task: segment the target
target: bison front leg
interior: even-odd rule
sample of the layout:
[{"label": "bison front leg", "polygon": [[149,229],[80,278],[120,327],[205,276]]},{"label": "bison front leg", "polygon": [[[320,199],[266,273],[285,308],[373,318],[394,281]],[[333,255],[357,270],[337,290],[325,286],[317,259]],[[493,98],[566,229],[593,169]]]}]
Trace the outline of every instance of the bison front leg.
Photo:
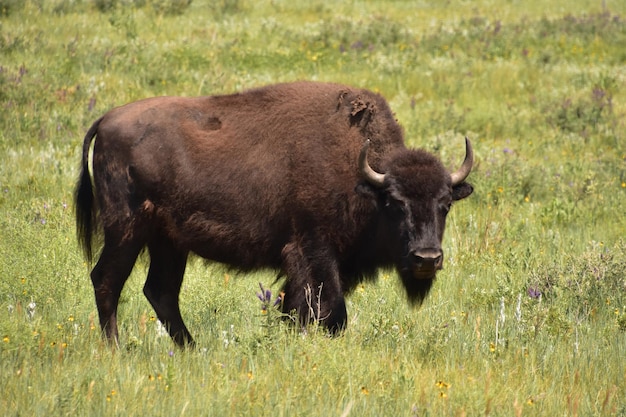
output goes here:
[{"label": "bison front leg", "polygon": [[283,313],[297,312],[301,325],[316,321],[328,328],[331,333],[336,334],[345,328],[347,320],[347,312],[338,269],[336,261],[325,248],[316,248],[312,245],[306,245],[291,243],[283,248],[283,267],[287,277],[284,289]]}]

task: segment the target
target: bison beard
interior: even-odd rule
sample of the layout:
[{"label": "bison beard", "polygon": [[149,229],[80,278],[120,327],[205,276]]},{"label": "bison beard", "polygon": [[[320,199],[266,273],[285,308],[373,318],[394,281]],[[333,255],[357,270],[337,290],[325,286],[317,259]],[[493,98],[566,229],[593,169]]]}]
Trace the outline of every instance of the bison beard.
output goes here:
[{"label": "bison beard", "polygon": [[401,279],[406,291],[409,302],[413,305],[421,305],[425,298],[428,294],[435,280],[435,277],[431,278],[425,278],[417,279],[409,273],[401,273],[400,275]]},{"label": "bison beard", "polygon": [[[345,327],[347,320],[345,297],[361,282],[375,279],[378,267],[396,267],[411,304],[420,304],[427,295],[443,262],[442,242],[446,216],[453,202],[472,194],[472,186],[465,181],[473,165],[473,152],[467,139],[465,161],[457,171],[449,173],[432,153],[405,148],[403,133],[384,98],[367,90],[327,83],[301,82],[273,85],[236,94],[196,98],[164,97],[142,100],[111,110],[91,126],[83,142],[82,169],[75,191],[77,231],[87,257],[91,261],[94,239],[101,234],[103,245],[91,275],[101,327],[108,340],[118,342],[117,311],[120,294],[140,252],[147,247],[151,262],[143,292],[176,343],[183,346],[194,342],[181,316],[178,299],[188,256],[192,253],[246,271],[269,267],[284,275],[284,312],[296,311],[303,325],[316,319],[334,333]],[[92,182],[88,158],[93,143]]]}]

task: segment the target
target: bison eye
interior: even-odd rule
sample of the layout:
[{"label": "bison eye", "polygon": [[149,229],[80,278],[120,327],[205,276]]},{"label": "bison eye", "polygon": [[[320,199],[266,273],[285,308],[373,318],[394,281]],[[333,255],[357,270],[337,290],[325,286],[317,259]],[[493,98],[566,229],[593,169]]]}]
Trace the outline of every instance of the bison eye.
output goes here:
[{"label": "bison eye", "polygon": [[394,216],[399,216],[403,217],[407,212],[406,203],[403,202],[392,197],[388,197],[385,202],[385,207],[387,212]]},{"label": "bison eye", "polygon": [[400,213],[403,211],[402,208],[401,204],[395,201],[391,201],[387,200],[385,204],[385,206],[387,209],[389,211],[393,213]]}]

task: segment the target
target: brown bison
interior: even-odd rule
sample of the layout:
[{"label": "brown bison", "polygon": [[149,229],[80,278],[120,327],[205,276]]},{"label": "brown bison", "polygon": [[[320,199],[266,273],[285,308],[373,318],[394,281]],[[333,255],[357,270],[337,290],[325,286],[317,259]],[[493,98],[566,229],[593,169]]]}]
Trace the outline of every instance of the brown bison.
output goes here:
[{"label": "brown bison", "polygon": [[[91,275],[101,327],[107,338],[117,341],[117,306],[122,289],[142,249],[147,246],[151,262],[143,292],[176,343],[182,346],[193,341],[179,311],[179,294],[189,253],[246,271],[271,267],[285,276],[283,311],[297,313],[302,323],[317,319],[333,332],[346,326],[345,296],[362,281],[375,278],[378,267],[395,266],[412,304],[423,301],[443,263],[442,240],[446,217],[453,202],[469,196],[473,189],[465,180],[474,165],[470,142],[466,140],[465,160],[458,170],[450,174],[436,157],[422,150],[406,149],[402,131],[384,98],[367,90],[329,83],[297,82],[264,87],[230,95],[191,98],[163,97],[141,100],[109,111],[92,125],[84,138],[81,173],[75,193],[78,236],[89,260],[92,256],[92,241],[98,231],[103,237],[103,248]],[[88,167],[90,144],[97,135],[93,149],[93,186]]]}]

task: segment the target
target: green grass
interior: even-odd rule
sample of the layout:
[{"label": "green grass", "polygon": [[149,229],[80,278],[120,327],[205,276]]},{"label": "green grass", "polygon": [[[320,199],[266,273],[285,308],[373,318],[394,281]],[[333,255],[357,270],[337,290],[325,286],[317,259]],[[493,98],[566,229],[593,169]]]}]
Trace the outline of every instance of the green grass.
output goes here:
[{"label": "green grass", "polygon": [[[342,416],[511,415],[626,416],[626,86],[626,6],[622,2],[576,0],[568,3],[539,1],[363,2],[246,1],[242,0],[164,2],[157,0],[0,1],[0,338],[0,412],[4,415],[211,415]],[[177,351],[168,337],[160,337],[153,311],[141,293],[147,267],[145,259],[136,266],[120,302],[121,349],[112,351],[100,338],[88,267],[76,243],[72,199],[83,135],[94,120],[114,106],[148,96],[217,94],[296,78],[336,81],[372,89],[385,95],[405,129],[408,143],[434,151],[450,166],[458,165],[463,135],[471,137],[478,163],[470,178],[477,191],[452,209],[444,243],[447,260],[432,293],[420,310],[409,308],[394,271],[380,271],[380,281],[360,287],[348,300],[349,328],[342,337],[331,339],[313,327],[305,335],[275,320],[276,311],[263,315],[255,295],[259,281],[268,287],[276,277],[272,271],[242,274],[197,260],[190,261],[181,298],[182,313],[199,346],[196,351]]]}]

